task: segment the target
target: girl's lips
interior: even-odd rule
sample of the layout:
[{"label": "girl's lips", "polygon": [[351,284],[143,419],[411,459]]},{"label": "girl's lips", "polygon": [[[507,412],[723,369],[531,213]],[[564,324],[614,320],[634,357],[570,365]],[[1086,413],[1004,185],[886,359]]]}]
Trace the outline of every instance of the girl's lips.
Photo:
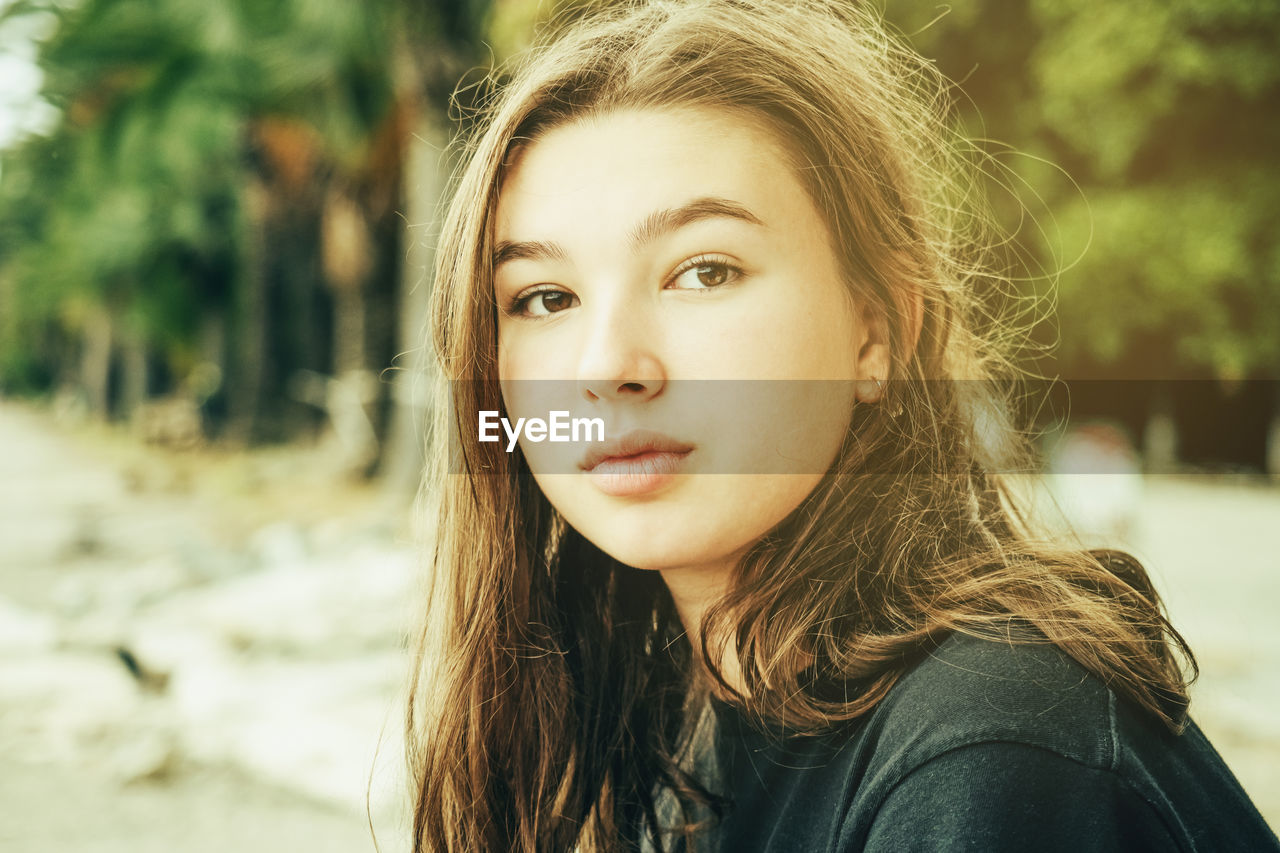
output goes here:
[{"label": "girl's lips", "polygon": [[591,471],[604,461],[616,458],[629,458],[639,456],[649,452],[665,452],[685,454],[693,450],[693,446],[656,431],[636,429],[612,440],[590,447],[579,462],[579,467],[585,471]]},{"label": "girl's lips", "polygon": [[589,469],[588,475],[595,486],[608,495],[616,497],[634,497],[654,492],[668,484],[683,466],[691,450],[663,450],[652,449],[630,456],[613,456],[604,458]]}]

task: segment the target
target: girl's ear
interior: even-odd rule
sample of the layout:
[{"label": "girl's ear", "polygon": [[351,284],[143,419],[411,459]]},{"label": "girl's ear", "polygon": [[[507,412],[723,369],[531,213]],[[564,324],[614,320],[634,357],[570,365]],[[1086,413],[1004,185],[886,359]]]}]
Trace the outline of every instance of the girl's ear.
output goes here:
[{"label": "girl's ear", "polygon": [[[868,299],[859,308],[859,319],[863,329],[863,339],[857,358],[856,372],[858,379],[857,397],[864,402],[877,402],[883,395],[884,384],[891,378],[893,362],[889,317],[885,310]],[[895,295],[894,308],[905,321],[902,326],[906,339],[903,347],[904,361],[909,361],[917,345],[922,328],[923,316],[923,298],[918,287],[901,288]]]},{"label": "girl's ear", "polygon": [[861,344],[856,357],[855,374],[857,378],[856,389],[856,399],[866,403],[876,403],[882,396],[884,382],[889,377],[891,358],[887,315],[883,310],[871,300],[864,300],[858,308],[858,320],[861,326]]}]

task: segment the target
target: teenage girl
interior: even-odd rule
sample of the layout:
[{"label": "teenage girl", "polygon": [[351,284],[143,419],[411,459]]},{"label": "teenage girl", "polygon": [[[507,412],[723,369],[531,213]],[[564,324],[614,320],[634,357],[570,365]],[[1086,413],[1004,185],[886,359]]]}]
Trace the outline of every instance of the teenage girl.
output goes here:
[{"label": "teenage girl", "polygon": [[[438,248],[432,334],[442,373],[429,496],[437,525],[409,724],[417,851],[1280,850],[1280,844],[1188,714],[1186,646],[1166,620],[1147,574],[1130,558],[1039,541],[1000,476],[1025,459],[999,393],[1008,363],[992,341],[1007,337],[974,296],[998,286],[964,179],[964,144],[947,133],[941,87],[931,67],[887,35],[874,14],[835,0],[701,0],[622,4],[578,22],[529,54],[489,105],[468,147]],[[582,434],[554,441],[554,418],[581,420]]]}]

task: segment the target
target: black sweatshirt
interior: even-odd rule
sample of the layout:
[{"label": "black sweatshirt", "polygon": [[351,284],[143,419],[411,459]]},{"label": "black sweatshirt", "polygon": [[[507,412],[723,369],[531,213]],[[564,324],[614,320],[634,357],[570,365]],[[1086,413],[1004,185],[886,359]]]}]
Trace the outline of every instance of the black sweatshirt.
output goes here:
[{"label": "black sweatshirt", "polygon": [[849,851],[1164,851],[1280,851],[1280,844],[1220,757],[1193,723],[1181,736],[1172,735],[1156,718],[1124,701],[1053,645],[1015,645],[954,636],[906,674],[872,713],[834,735],[821,738],[767,735],[752,728],[731,706],[713,702],[717,721],[716,756],[721,784],[734,804],[716,831],[696,848],[727,853]]}]

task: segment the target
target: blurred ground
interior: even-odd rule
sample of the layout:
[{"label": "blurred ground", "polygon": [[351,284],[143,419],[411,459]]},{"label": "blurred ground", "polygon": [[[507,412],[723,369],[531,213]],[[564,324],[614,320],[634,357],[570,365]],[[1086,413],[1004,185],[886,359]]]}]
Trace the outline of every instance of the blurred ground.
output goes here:
[{"label": "blurred ground", "polygon": [[1185,635],[1201,666],[1201,678],[1192,690],[1192,714],[1228,762],[1273,828],[1280,830],[1280,622],[1275,615],[1280,602],[1280,488],[1255,481],[1215,481],[1209,476],[1148,478],[1131,548],[1149,566],[1162,590],[1174,625]]},{"label": "blurred ground", "polygon": [[373,851],[370,812],[383,850],[402,851],[400,690],[406,660],[404,639],[414,576],[413,550],[406,531],[407,503],[339,479],[320,451],[294,448],[235,453],[206,450],[177,453],[145,448],[121,432],[61,424],[48,414],[0,400],[0,802],[0,850],[29,851]]},{"label": "blurred ground", "polygon": [[221,853],[228,851],[308,851],[312,853],[343,853],[373,849],[368,828],[344,812],[229,769],[190,770],[160,783],[120,787],[118,780],[68,762],[19,763],[0,756],[0,794],[6,816],[0,824],[0,849],[30,853],[89,851],[100,853]]},{"label": "blurred ground", "polygon": [[[405,665],[404,639],[416,568],[406,522],[408,501],[340,480],[319,451],[294,448],[246,453],[148,451],[121,433],[60,424],[47,413],[0,400],[0,802],[0,851],[234,851],[373,851],[366,802],[383,851],[404,850],[399,692]],[[1264,482],[1193,476],[1115,479],[1116,475],[1067,475],[1056,490],[1098,506],[1110,494],[1108,539],[1125,543],[1149,564],[1204,669],[1192,711],[1274,827],[1280,825],[1280,629],[1272,613],[1280,600],[1280,489]]]}]

